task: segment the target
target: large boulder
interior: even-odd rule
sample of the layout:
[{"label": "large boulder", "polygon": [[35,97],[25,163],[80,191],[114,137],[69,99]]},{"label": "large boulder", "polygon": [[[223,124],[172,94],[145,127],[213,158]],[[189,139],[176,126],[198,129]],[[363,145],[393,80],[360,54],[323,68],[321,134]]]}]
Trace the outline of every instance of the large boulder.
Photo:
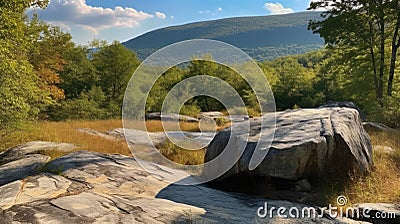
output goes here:
[{"label": "large boulder", "polygon": [[348,101],[342,101],[340,102],[330,102],[322,105],[318,108],[327,108],[340,107],[356,109],[358,112],[362,120],[365,121],[366,119],[366,115],[357,105],[352,102]]},{"label": "large boulder", "polygon": [[[267,114],[260,118],[250,120],[250,132],[246,147],[241,157],[231,169],[219,178],[220,181],[227,177],[250,176],[257,176],[270,177],[291,180],[319,178],[325,175],[336,175],[342,177],[353,171],[364,173],[368,172],[373,165],[372,156],[372,147],[369,136],[364,130],[357,110],[348,108],[320,108],[318,109],[304,109],[280,112],[275,113],[276,117],[276,126],[275,135],[271,146],[267,145],[268,141],[259,140],[262,120],[272,114]],[[212,160],[222,152],[229,141],[231,130],[235,130],[232,134],[234,139],[242,139],[246,134],[246,130],[239,130],[244,127],[239,123],[218,133],[206,150],[205,162]],[[250,170],[249,164],[257,144],[264,150],[268,150],[265,157],[256,169]],[[215,171],[206,169],[205,173]],[[268,128],[263,132],[271,132]],[[219,166],[212,168],[218,170]],[[240,148],[235,146],[231,148]]]}]

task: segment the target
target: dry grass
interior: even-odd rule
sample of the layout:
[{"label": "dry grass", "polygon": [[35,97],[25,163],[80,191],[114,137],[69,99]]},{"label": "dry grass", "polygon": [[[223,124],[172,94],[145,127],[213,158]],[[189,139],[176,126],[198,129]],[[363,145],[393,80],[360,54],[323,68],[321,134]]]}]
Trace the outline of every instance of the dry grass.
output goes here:
[{"label": "dry grass", "polygon": [[[10,147],[31,141],[46,141],[71,143],[79,146],[74,150],[85,150],[111,154],[116,153],[131,156],[131,153],[126,143],[123,139],[119,140],[112,140],[97,136],[91,135],[75,130],[79,128],[87,128],[101,132],[105,132],[109,130],[122,127],[122,120],[101,120],[99,121],[76,121],[54,122],[49,122],[45,121],[34,123],[31,127],[26,130],[8,134],[0,139],[0,152]],[[190,151],[180,149],[172,144],[165,144],[161,150],[163,155],[175,162],[183,164],[198,164],[203,162],[204,154],[204,150]],[[146,121],[147,130],[153,132],[166,130],[171,131],[179,130],[175,122],[165,122],[163,127],[161,121]],[[179,125],[183,131],[200,131],[199,123],[180,122]],[[55,150],[51,150],[45,153],[54,159],[67,154],[66,152],[62,152]],[[211,130],[220,129],[225,127],[220,127],[208,126],[201,129]]]},{"label": "dry grass", "polygon": [[205,149],[193,150],[188,150],[175,145],[172,142],[168,141],[161,147],[160,151],[165,157],[174,162],[177,163],[184,165],[197,165],[202,164],[204,163]]},{"label": "dry grass", "polygon": [[373,171],[368,175],[364,177],[353,178],[351,184],[345,189],[344,194],[347,195],[352,203],[371,202],[378,203],[391,202],[400,203],[400,133],[372,133],[370,134],[373,145],[380,145],[389,146],[396,150],[394,151],[396,152],[390,153],[379,151],[374,151],[373,156],[375,166]]},{"label": "dry grass", "polygon": [[373,145],[391,146],[396,151],[391,153],[373,150],[374,169],[368,175],[362,176],[355,176],[345,182],[336,182],[336,183],[328,181],[320,186],[320,192],[326,197],[326,204],[336,205],[336,200],[339,195],[345,195],[350,203],[347,206],[358,203],[365,203],[369,202],[374,203],[400,203],[400,133],[392,133],[374,132],[369,134]]},{"label": "dry grass", "polygon": [[[105,121],[78,121],[56,122],[39,122],[27,130],[14,133],[6,138],[1,140],[1,149],[5,149],[25,142],[34,141],[44,141],[59,142],[72,143],[78,146],[77,150],[85,150],[106,153],[117,153],[125,155],[131,155],[129,149],[124,140],[118,140],[116,141],[105,139],[101,137],[89,135],[75,130],[78,128],[87,128],[103,132],[112,129],[122,127],[122,124],[120,120],[107,120]],[[65,153],[57,151],[50,151],[48,155],[54,158],[64,155]]]},{"label": "dry grass", "polygon": [[[218,131],[230,126],[232,124],[229,122],[225,122],[220,125],[222,126],[217,126],[213,124],[207,124],[201,123],[201,129],[199,123],[191,122],[164,122],[164,125],[161,121],[157,120],[148,120],[150,121],[146,121],[146,130],[150,132],[174,131],[180,130],[184,131],[193,132],[199,132],[200,130],[205,131]],[[142,124],[138,122],[134,121],[129,121],[128,126],[129,127],[135,127],[135,129],[144,130],[145,130],[145,128],[141,128]]]}]

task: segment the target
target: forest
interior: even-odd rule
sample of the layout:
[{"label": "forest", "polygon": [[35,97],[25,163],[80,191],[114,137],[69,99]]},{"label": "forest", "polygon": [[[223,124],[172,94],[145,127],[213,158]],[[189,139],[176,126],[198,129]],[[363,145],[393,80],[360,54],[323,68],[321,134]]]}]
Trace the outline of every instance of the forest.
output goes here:
[{"label": "forest", "polygon": [[[57,121],[79,119],[99,120],[119,118],[126,85],[140,62],[136,54],[118,42],[109,43],[99,40],[94,40],[86,46],[76,45],[69,34],[56,27],[39,20],[36,15],[29,17],[25,14],[27,7],[46,7],[46,1],[38,0],[0,1],[0,135],[4,136],[16,130],[23,129],[29,123],[42,120],[52,120]],[[275,97],[277,110],[316,107],[328,102],[339,101],[351,101],[358,105],[367,116],[368,120],[381,122],[393,127],[400,127],[400,98],[397,55],[400,44],[400,13],[398,1],[347,1],[343,3],[337,3],[326,12],[322,13],[325,19],[316,21],[310,21],[309,28],[324,38],[326,43],[325,49],[310,52],[305,54],[285,56],[273,60],[258,62],[270,84]],[[250,115],[258,115],[259,111],[257,101],[248,84],[234,71],[224,66],[205,60],[192,60],[189,64],[176,66],[166,71],[153,87],[146,108],[146,112],[155,112],[160,110],[163,100],[170,89],[177,83],[189,77],[199,75],[208,75],[218,77],[230,83],[242,97]],[[222,111],[226,109],[217,101],[200,95],[188,101],[181,110],[182,114],[195,116],[201,111]],[[323,7],[333,1],[321,1],[310,5],[311,9]],[[210,59],[206,54],[201,58]]]}]

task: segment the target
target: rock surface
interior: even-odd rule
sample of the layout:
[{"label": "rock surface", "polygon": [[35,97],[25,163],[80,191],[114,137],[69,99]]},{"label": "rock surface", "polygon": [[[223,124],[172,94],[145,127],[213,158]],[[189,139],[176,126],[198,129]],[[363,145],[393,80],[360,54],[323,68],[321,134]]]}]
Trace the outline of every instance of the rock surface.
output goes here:
[{"label": "rock surface", "polygon": [[35,142],[30,142],[14,147],[8,149],[0,154],[0,185],[8,183],[12,181],[21,179],[34,174],[38,168],[42,167],[44,164],[50,160],[50,157],[38,153],[45,153],[52,150],[56,150],[66,152],[73,150],[76,146],[72,144],[64,143],[49,142],[39,141],[33,141]]},{"label": "rock surface", "polygon": [[77,128],[79,129],[75,129],[78,131],[89,135],[96,136],[106,139],[111,140],[115,140],[119,139],[115,136],[103,133],[92,129],[84,128]]},{"label": "rock surface", "polygon": [[[181,132],[177,131],[159,132],[148,132],[139,130],[129,129],[125,129],[125,133],[123,128],[117,128],[119,129],[114,129],[107,132],[108,135],[113,136],[120,138],[124,138],[125,134],[127,140],[130,145],[146,146],[150,147],[157,146],[155,147],[161,146],[168,140],[167,136],[177,141],[183,141],[187,138],[194,139],[197,144],[202,145],[208,145],[212,140],[215,135],[215,132]],[[151,142],[148,141],[150,137]]]},{"label": "rock surface", "polygon": [[43,173],[9,183],[0,187],[0,223],[333,223],[361,223],[348,219],[334,219],[323,217],[314,219],[308,218],[279,218],[278,216],[261,218],[257,216],[257,210],[265,205],[279,207],[302,209],[305,205],[283,201],[275,201],[234,193],[230,193],[208,188],[202,185],[194,186],[185,186],[170,184],[164,181],[169,175],[179,176],[183,179],[191,177],[182,172],[174,172],[168,168],[153,164],[155,176],[143,170],[133,158],[119,155],[109,155],[84,151],[79,151],[64,156],[51,162],[45,167],[48,172],[62,172],[61,175]]},{"label": "rock surface", "polygon": [[198,122],[200,121],[196,118],[195,118],[188,116],[177,114],[171,114],[163,113],[161,116],[161,113],[157,112],[155,113],[150,113],[145,115],[146,120],[159,120],[177,122],[175,121],[192,122]]},{"label": "rock surface", "polygon": [[364,121],[366,120],[366,115],[362,112],[360,108],[352,102],[348,101],[343,101],[341,102],[333,102],[327,103],[323,105],[322,105],[318,108],[327,108],[340,107],[349,108],[357,110],[359,114],[361,119]]},{"label": "rock surface", "polygon": [[0,154],[0,164],[3,164],[9,161],[11,161],[16,160],[25,156],[25,155],[32,154],[37,154],[45,152],[51,150],[56,150],[61,151],[68,152],[74,149],[76,146],[72,144],[64,143],[49,142],[41,141],[33,141],[10,148]]},{"label": "rock surface", "polygon": [[[222,152],[227,144],[232,130],[234,130],[233,135],[237,145],[231,146],[238,149],[241,142],[247,143],[245,150],[237,163],[226,173],[220,179],[242,175],[275,177],[290,180],[297,180],[307,178],[317,178],[327,174],[334,174],[340,176],[346,175],[353,170],[363,173],[368,172],[373,165],[372,157],[372,146],[368,135],[363,128],[357,110],[346,108],[322,108],[318,109],[304,109],[280,112],[276,112],[276,126],[275,135],[271,147],[265,146],[262,138],[259,144],[266,154],[261,163],[255,170],[249,170],[249,164],[260,136],[261,124],[261,119],[265,119],[268,114],[262,118],[250,120],[250,139],[246,139],[246,131],[241,124],[235,124],[231,127],[218,133],[207,149],[205,159],[207,163]],[[262,131],[270,132],[270,128]],[[211,173],[213,170],[205,171]]]},{"label": "rock surface", "polygon": [[363,126],[365,129],[365,130],[373,132],[382,132],[393,133],[397,133],[399,132],[395,129],[389,127],[381,123],[371,122],[363,122]]},{"label": "rock surface", "polygon": [[396,150],[389,146],[379,145],[374,145],[373,148],[374,151],[386,153],[390,154],[395,152]]},{"label": "rock surface", "polygon": [[12,161],[0,166],[0,185],[2,185],[8,183],[12,181],[21,179],[31,175],[35,173],[37,169],[44,165],[44,164],[50,160],[50,157],[48,156],[37,154],[33,154],[31,155],[27,155],[20,158],[14,161]]}]

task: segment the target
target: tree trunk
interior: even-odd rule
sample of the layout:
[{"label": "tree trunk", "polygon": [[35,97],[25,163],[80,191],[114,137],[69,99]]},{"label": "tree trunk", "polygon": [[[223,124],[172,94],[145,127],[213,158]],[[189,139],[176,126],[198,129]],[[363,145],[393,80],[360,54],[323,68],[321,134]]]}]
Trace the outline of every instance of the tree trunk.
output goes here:
[{"label": "tree trunk", "polygon": [[397,19],[397,20],[394,32],[392,39],[392,47],[391,45],[392,50],[391,55],[391,59],[389,73],[388,85],[387,94],[388,96],[392,96],[393,86],[393,82],[396,64],[397,57],[397,53],[400,46],[399,27],[400,29],[400,10],[397,5],[398,1],[396,1]]},{"label": "tree trunk", "polygon": [[381,0],[380,3],[379,23],[380,35],[380,60],[379,79],[379,87],[378,92],[379,90],[378,98],[379,104],[382,105],[383,93],[383,83],[385,67],[385,23],[384,16],[383,1]]},{"label": "tree trunk", "polygon": [[371,21],[369,22],[370,34],[370,40],[369,44],[371,59],[372,64],[373,68],[374,83],[376,95],[377,99],[379,99],[379,85],[377,72],[377,68],[375,54],[373,42],[374,42],[373,37],[374,39],[373,25]]}]

